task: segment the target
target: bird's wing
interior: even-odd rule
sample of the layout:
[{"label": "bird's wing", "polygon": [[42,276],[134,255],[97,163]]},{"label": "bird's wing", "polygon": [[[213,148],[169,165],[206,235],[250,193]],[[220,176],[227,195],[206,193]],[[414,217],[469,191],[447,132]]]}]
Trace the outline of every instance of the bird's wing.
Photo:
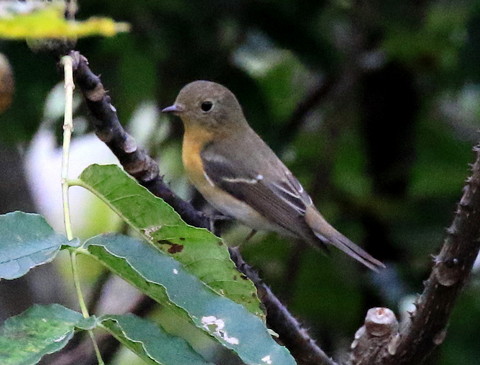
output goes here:
[{"label": "bird's wing", "polygon": [[312,201],[298,181],[283,165],[275,166],[284,169],[279,178],[272,179],[268,176],[264,176],[260,167],[255,170],[246,169],[240,162],[227,159],[207,148],[201,154],[205,174],[211,182],[237,199],[246,203],[269,220],[296,236],[302,237],[309,230],[303,218],[307,207]]},{"label": "bird's wing", "polygon": [[[327,252],[326,243],[330,243],[373,270],[385,267],[382,263],[374,258],[331,226],[315,208],[309,196],[298,181],[284,165],[281,161],[268,155],[265,156],[271,168],[267,169],[263,161],[253,157],[249,162],[249,167],[242,163],[245,159],[245,151],[240,152],[242,158],[235,157],[227,152],[221,153],[217,150],[206,148],[201,152],[202,162],[206,176],[215,185],[241,201],[246,203],[269,220],[298,238],[302,238]],[[265,174],[271,172],[269,176],[262,176],[262,170]]]}]

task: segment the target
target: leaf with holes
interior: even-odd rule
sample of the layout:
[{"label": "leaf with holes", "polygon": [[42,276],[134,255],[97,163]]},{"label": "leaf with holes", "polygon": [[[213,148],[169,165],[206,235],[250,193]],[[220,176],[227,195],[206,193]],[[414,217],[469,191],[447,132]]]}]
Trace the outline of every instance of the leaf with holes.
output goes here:
[{"label": "leaf with holes", "polygon": [[121,342],[140,357],[148,364],[176,365],[180,364],[199,365],[205,365],[212,364],[204,360],[198,353],[194,351],[186,341],[181,338],[170,335],[152,322],[130,314],[125,315],[105,315],[100,318],[101,325]]},{"label": "leaf with holes", "polygon": [[95,258],[124,279],[158,302],[165,306],[176,308],[176,313],[183,318],[187,317],[194,326],[209,334],[213,338],[225,347],[233,351],[247,364],[291,364],[295,363],[288,350],[274,341],[264,323],[259,317],[251,313],[242,305],[238,304],[214,291],[185,269],[182,264],[160,250],[139,240],[127,236],[110,234],[94,237],[85,242],[84,248]]}]

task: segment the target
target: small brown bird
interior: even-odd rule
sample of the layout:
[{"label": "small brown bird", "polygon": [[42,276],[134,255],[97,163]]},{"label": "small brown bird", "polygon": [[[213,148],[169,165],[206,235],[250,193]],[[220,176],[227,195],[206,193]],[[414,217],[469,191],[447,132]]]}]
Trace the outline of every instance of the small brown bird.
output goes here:
[{"label": "small brown bird", "polygon": [[333,245],[371,269],[376,271],[385,266],[336,230],[326,221],[316,208],[307,192],[289,170],[266,144],[251,128],[245,118],[241,107],[234,94],[222,85],[207,81],[195,81],[182,88],[173,105],[161,111],[178,115],[184,123],[185,130],[182,157],[187,174],[192,183],[210,204],[224,214],[233,217],[253,229],[274,231],[284,235],[299,238],[325,250],[327,244]]}]

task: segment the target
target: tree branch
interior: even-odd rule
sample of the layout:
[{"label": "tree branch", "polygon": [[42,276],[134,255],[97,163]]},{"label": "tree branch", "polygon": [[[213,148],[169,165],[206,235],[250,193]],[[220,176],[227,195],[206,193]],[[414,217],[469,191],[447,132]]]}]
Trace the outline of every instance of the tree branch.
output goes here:
[{"label": "tree branch", "polygon": [[443,342],[446,336],[446,327],[450,316],[457,299],[469,277],[480,247],[480,145],[474,148],[476,154],[476,160],[472,167],[472,176],[467,179],[463,195],[458,205],[454,219],[451,225],[447,230],[447,236],[439,255],[434,258],[434,264],[429,278],[425,283],[424,291],[417,301],[415,310],[395,340],[376,353],[367,353],[354,364],[372,364],[395,365],[419,364],[425,360],[431,352]]},{"label": "tree branch", "polygon": [[399,325],[394,313],[390,309],[384,308],[371,308],[367,313],[364,324],[355,334],[355,339],[351,346],[351,350],[349,364],[362,365],[369,365],[372,357],[377,356],[379,352],[390,344],[394,344],[398,337],[398,331]]},{"label": "tree branch", "polygon": [[187,223],[200,227],[210,228],[210,220],[206,215],[198,211],[189,203],[178,197],[168,186],[159,174],[159,167],[143,148],[137,146],[136,142],[123,128],[119,121],[116,111],[99,77],[90,70],[87,59],[78,52],[73,51],[69,54],[74,58],[74,77],[76,86],[81,90],[88,108],[93,117],[92,122],[99,139],[105,143],[119,160],[125,171],[135,178],[141,184],[175,208]]},{"label": "tree branch", "polygon": [[254,282],[257,288],[259,296],[267,311],[267,321],[272,328],[279,334],[281,340],[292,353],[297,361],[301,364],[306,365],[318,365],[320,364],[331,365],[337,364],[317,346],[315,342],[308,334],[307,330],[291,315],[287,309],[271,291],[271,290],[261,279],[256,271],[243,260],[237,248],[230,248],[229,252],[238,269],[242,272]]},{"label": "tree branch", "polygon": [[[73,51],[69,54],[74,58],[74,77],[76,86],[80,89],[85,99],[86,104],[94,118],[92,122],[97,136],[107,145],[118,159],[126,171],[155,195],[162,198],[176,210],[186,222],[195,226],[210,229],[212,225],[209,218],[203,213],[197,210],[189,203],[178,197],[165,183],[159,173],[159,168],[156,162],[147,154],[145,150],[137,146],[133,138],[124,130],[119,121],[114,107],[101,82],[100,78],[90,70],[87,59],[78,52]],[[239,268],[243,272],[254,282],[267,309],[267,325],[280,335],[280,339],[294,355],[299,356],[298,361],[306,365],[315,364],[336,365],[333,361],[320,349],[306,331],[281,303],[280,301],[243,260],[237,250],[231,250],[234,254],[232,258]]]}]

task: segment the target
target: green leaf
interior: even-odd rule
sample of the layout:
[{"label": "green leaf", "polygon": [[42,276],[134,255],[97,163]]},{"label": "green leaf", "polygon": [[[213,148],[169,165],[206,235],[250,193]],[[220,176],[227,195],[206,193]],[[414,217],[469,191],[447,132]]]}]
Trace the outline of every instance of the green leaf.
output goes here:
[{"label": "green leaf", "polygon": [[49,262],[56,256],[62,245],[74,245],[76,241],[68,241],[63,235],[55,233],[42,216],[34,214],[19,212],[15,212],[0,215],[0,278],[9,279],[15,279],[25,274],[33,267]]},{"label": "green leaf", "polygon": [[121,342],[140,357],[148,364],[178,365],[178,364],[201,365],[210,364],[191,348],[189,344],[181,338],[170,335],[150,321],[138,317],[132,314],[125,315],[107,315],[100,318],[102,326],[116,337]]},{"label": "green leaf", "polygon": [[92,165],[83,171],[80,177],[83,186],[89,189],[102,199],[130,225],[151,243],[156,245],[163,251],[173,257],[184,265],[187,271],[195,275],[214,290],[243,305],[260,317],[265,318],[253,283],[237,270],[229,255],[226,245],[217,237],[207,230],[194,227],[187,225],[173,209],[161,199],[156,197],[138,183],[117,166],[113,165]]},{"label": "green leaf", "polygon": [[75,328],[90,329],[95,326],[96,320],[92,317],[86,319],[79,313],[57,304],[53,304],[46,306],[35,305],[19,315],[11,318],[7,319],[0,329],[0,364],[5,365],[22,365],[35,364],[45,355],[61,350],[73,336]]},{"label": "green leaf", "polygon": [[213,291],[196,277],[187,272],[180,263],[156,248],[141,241],[130,237],[110,234],[95,237],[87,241],[84,246],[92,255],[126,280],[157,301],[165,305],[178,307],[182,312],[187,314],[196,326],[209,334],[224,346],[236,352],[241,359],[247,364],[295,364],[294,360],[286,349],[275,342],[271,337],[262,320],[244,307]]}]

